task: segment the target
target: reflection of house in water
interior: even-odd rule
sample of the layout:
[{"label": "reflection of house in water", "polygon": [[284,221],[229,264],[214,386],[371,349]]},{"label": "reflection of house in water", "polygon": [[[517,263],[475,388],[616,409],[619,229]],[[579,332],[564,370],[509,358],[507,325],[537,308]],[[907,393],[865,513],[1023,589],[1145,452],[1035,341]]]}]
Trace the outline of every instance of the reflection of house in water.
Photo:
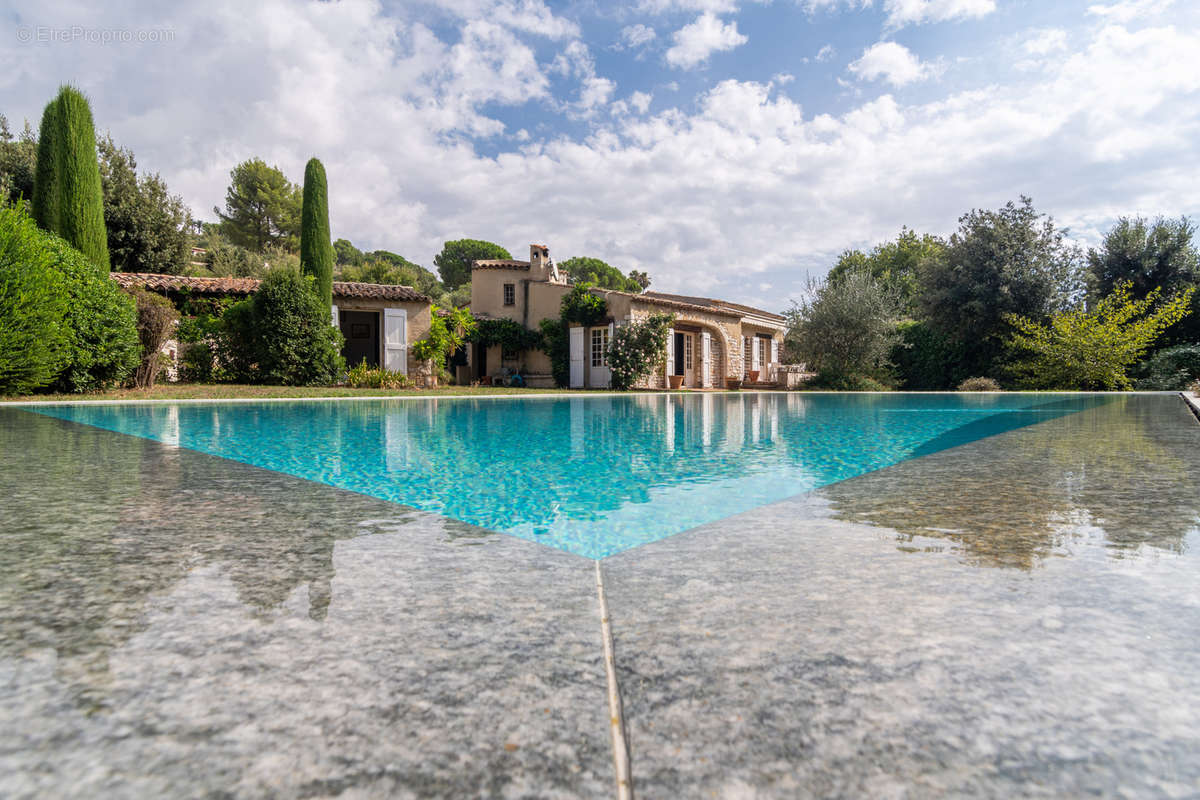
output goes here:
[{"label": "reflection of house in water", "polygon": [[[604,351],[618,326],[659,313],[674,313],[676,320],[668,338],[665,367],[645,381],[643,388],[667,387],[669,375],[679,378],[683,386],[695,388],[724,387],[727,379],[773,383],[776,377],[786,324],[782,316],[763,310],[711,298],[646,291],[639,294],[596,288],[591,292],[607,301],[608,318],[593,327],[574,326],[569,327],[570,387],[607,388],[611,377]],[[473,262],[471,281],[471,308],[478,317],[513,320],[534,331],[543,320],[558,319],[563,297],[570,291],[567,276],[558,270],[544,245],[532,244],[529,261],[491,259]],[[469,373],[474,380],[497,373],[503,368],[522,368],[530,385],[553,386],[549,357],[544,352],[505,353],[500,346],[486,347],[476,344],[468,349]]]}]

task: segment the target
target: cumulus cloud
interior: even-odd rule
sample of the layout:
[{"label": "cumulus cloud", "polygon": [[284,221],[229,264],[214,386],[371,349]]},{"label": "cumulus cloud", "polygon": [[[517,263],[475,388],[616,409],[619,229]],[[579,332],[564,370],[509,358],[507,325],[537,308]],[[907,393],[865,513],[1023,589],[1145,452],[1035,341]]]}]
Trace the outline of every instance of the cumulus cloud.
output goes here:
[{"label": "cumulus cloud", "polygon": [[1160,14],[1175,4],[1173,0],[1120,0],[1119,2],[1094,4],[1088,7],[1088,13],[1106,18],[1117,23],[1126,24],[1140,17],[1145,17]]},{"label": "cumulus cloud", "polygon": [[812,114],[769,83],[720,80],[696,97],[659,91],[653,105],[633,92],[620,100],[641,114],[597,114],[581,135],[534,123],[510,132],[493,116],[496,106],[530,104],[550,117],[562,112],[546,85],[561,79],[584,91],[585,50],[573,48],[554,74],[523,40],[524,35],[490,17],[463,19],[443,38],[415,20],[386,14],[366,0],[330,4],[267,0],[249,7],[238,0],[212,0],[201,7],[133,0],[127,8],[38,9],[38,20],[15,23],[130,28],[148,19],[179,32],[174,43],[108,47],[19,45],[13,37],[0,41],[0,87],[9,120],[33,119],[63,80],[76,80],[91,98],[98,126],[135,151],[142,168],[159,173],[199,214],[222,202],[232,166],[258,155],[298,180],[309,155],[322,157],[329,175],[332,232],[368,249],[385,248],[427,265],[446,239],[468,236],[500,242],[514,251],[530,241],[545,241],[561,256],[587,252],[627,269],[647,269],[658,288],[723,296],[777,310],[802,284],[806,272],[821,273],[846,246],[865,246],[896,234],[902,225],[935,233],[949,233],[958,215],[972,207],[990,208],[1025,193],[1088,243],[1119,214],[1200,214],[1200,185],[1178,164],[1191,162],[1200,121],[1200,72],[1181,68],[1200,48],[1200,29],[1184,25],[1130,30],[1117,24],[1075,33],[1045,70],[911,104],[887,93],[833,114]]},{"label": "cumulus cloud", "polygon": [[815,57],[815,61],[820,62],[826,62],[832,59],[837,52],[835,47],[829,43],[820,48]]},{"label": "cumulus cloud", "polygon": [[725,22],[710,12],[706,12],[673,34],[674,45],[668,49],[665,55],[667,63],[674,67],[685,69],[693,68],[705,62],[715,52],[731,50],[747,42],[749,38],[738,32],[736,22]]},{"label": "cumulus cloud", "polygon": [[655,39],[657,35],[655,29],[643,24],[640,23],[624,27],[621,32],[621,42],[624,47],[638,47],[647,44]]},{"label": "cumulus cloud", "polygon": [[848,66],[849,71],[862,80],[875,80],[882,79],[894,86],[899,87],[923,80],[930,76],[934,70],[909,50],[896,42],[887,41],[877,43],[866,49],[861,57]]},{"label": "cumulus cloud", "polygon": [[[881,5],[886,14],[886,27],[893,29],[911,25],[952,21],[985,16],[996,10],[996,0],[882,0]],[[843,9],[860,10],[875,6],[874,0],[800,0],[801,7],[814,14],[821,11],[835,11]],[[1134,3],[1139,0],[1127,0]]]},{"label": "cumulus cloud", "polygon": [[1060,29],[1044,29],[1033,32],[1021,45],[1023,52],[1031,56],[1043,56],[1067,49],[1067,32]]}]

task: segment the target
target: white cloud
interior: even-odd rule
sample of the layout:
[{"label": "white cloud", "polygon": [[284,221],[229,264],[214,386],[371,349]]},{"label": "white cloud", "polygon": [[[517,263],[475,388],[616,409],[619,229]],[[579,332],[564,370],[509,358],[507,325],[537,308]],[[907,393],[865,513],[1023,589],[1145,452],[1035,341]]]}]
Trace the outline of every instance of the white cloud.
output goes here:
[{"label": "white cloud", "polygon": [[1113,22],[1125,24],[1137,18],[1161,14],[1174,4],[1174,0],[1119,0],[1119,2],[1104,4],[1095,4],[1088,7],[1088,13],[1106,18]]},{"label": "white cloud", "polygon": [[[882,0],[881,5],[887,15],[885,24],[890,30],[910,25],[954,21],[985,16],[996,10],[996,0]],[[801,7],[813,14],[822,11],[836,11],[841,9],[858,10],[874,7],[874,0],[799,0]]]},{"label": "white cloud", "polygon": [[1044,56],[1067,49],[1068,39],[1066,31],[1059,29],[1044,29],[1033,32],[1021,45],[1023,51],[1029,56]]},{"label": "white cloud", "polygon": [[588,47],[581,40],[573,40],[555,58],[549,68],[551,73],[578,78],[580,82],[579,97],[575,103],[564,106],[564,110],[572,116],[589,117],[599,108],[606,104],[616,89],[616,84],[611,80],[597,75],[594,60]]},{"label": "white cloud", "polygon": [[996,10],[996,0],[885,0],[884,7],[888,14],[888,25],[892,27],[967,19],[985,16]]},{"label": "white cloud", "polygon": [[[903,226],[947,234],[965,209],[995,207],[1023,192],[1089,243],[1117,214],[1200,214],[1200,185],[1180,163],[1192,163],[1200,133],[1200,72],[1183,68],[1200,49],[1200,29],[1192,26],[1077,30],[1044,69],[975,88],[944,93],[933,102],[907,103],[887,94],[836,114],[813,114],[768,84],[721,79],[696,99],[659,89],[653,103],[588,82],[586,47],[562,46],[572,101],[566,109],[550,94],[548,68],[517,33],[491,18],[464,19],[444,42],[429,28],[362,0],[333,4],[267,0],[249,7],[237,0],[213,0],[201,6],[132,0],[128,7],[39,8],[32,24],[135,28],[149,18],[178,32],[175,43],[123,47],[21,46],[11,37],[0,43],[0,91],[9,120],[33,119],[62,80],[76,80],[92,99],[97,125],[134,150],[143,169],[157,172],[202,216],[222,201],[230,170],[238,161],[258,155],[298,180],[309,155],[321,156],[328,171],[333,233],[367,249],[386,248],[428,265],[444,240],[466,236],[500,242],[514,252],[530,241],[545,240],[558,256],[591,253],[623,269],[647,269],[658,288],[724,296],[778,310],[809,271],[820,274],[846,246],[867,245],[894,235]],[[581,110],[585,91],[641,113],[593,115],[584,135],[567,135],[553,125],[556,116]],[[491,114],[495,106],[524,103],[543,110],[546,119],[509,131]],[[477,149],[475,135],[491,135],[486,154]],[[511,203],[514,191],[538,201]]]},{"label": "white cloud", "polygon": [[667,63],[674,67],[689,69],[704,63],[714,52],[731,50],[747,42],[749,38],[738,32],[736,22],[725,23],[711,12],[706,12],[673,34],[674,45],[665,53]]},{"label": "white cloud", "polygon": [[652,95],[641,91],[634,91],[629,99],[629,104],[640,113],[646,113],[652,101]]},{"label": "white cloud", "polygon": [[815,61],[820,62],[826,62],[832,59],[836,54],[836,48],[830,44],[826,44],[818,51],[815,57]]},{"label": "white cloud", "polygon": [[621,41],[625,47],[638,47],[646,44],[654,40],[657,36],[655,28],[639,23],[624,27],[621,32]]},{"label": "white cloud", "polygon": [[895,86],[899,87],[926,79],[933,73],[933,68],[923,62],[914,54],[902,45],[895,42],[888,41],[877,43],[866,49],[861,57],[848,66],[849,71],[862,80],[875,80],[882,79]]},{"label": "white cloud", "polygon": [[697,11],[713,13],[731,13],[736,11],[738,7],[738,0],[640,0],[636,7],[639,12],[650,14],[660,14],[678,11]]}]

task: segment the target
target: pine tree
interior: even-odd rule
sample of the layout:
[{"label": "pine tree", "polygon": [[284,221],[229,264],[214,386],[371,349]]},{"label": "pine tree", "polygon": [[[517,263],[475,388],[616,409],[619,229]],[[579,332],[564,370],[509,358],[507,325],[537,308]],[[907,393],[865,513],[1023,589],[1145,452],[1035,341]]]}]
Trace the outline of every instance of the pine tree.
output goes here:
[{"label": "pine tree", "polygon": [[326,175],[322,163],[316,158],[311,158],[306,165],[303,189],[301,220],[301,267],[303,274],[315,276],[317,295],[328,309],[332,304],[332,283],[334,256],[330,233]]},{"label": "pine tree", "polygon": [[58,234],[87,257],[101,270],[107,272],[110,267],[103,207],[103,193],[96,148],[96,139],[90,106],[82,93],[70,86],[63,86],[56,98],[44,110],[39,143],[39,161],[35,178],[33,207],[35,218],[42,228]]}]

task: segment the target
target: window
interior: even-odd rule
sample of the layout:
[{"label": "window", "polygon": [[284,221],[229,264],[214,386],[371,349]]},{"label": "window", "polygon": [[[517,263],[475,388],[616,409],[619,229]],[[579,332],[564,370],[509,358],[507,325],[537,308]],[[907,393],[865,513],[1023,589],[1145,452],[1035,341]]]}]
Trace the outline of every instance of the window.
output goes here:
[{"label": "window", "polygon": [[515,284],[509,283],[503,284],[503,304],[506,306],[511,306],[515,305]]},{"label": "window", "polygon": [[606,355],[606,351],[608,343],[608,329],[606,328],[593,328],[591,332],[591,367],[607,367]]},{"label": "window", "polygon": [[767,339],[761,336],[757,338],[758,352],[758,362],[761,369],[765,369],[768,363],[767,354]]},{"label": "window", "polygon": [[692,370],[694,366],[693,362],[694,358],[694,337],[691,335],[684,334],[684,366],[685,370]]}]

